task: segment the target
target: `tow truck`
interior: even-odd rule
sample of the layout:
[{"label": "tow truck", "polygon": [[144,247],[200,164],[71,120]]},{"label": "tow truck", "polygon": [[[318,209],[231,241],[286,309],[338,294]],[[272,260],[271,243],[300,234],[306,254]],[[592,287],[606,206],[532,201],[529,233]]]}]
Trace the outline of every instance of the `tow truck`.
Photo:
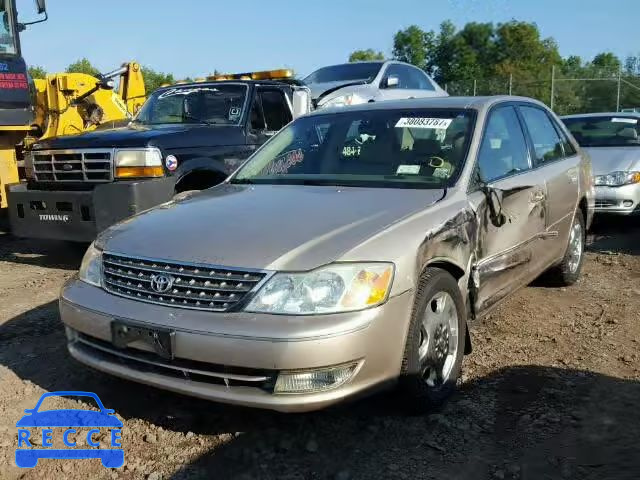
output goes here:
[{"label": "tow truck", "polygon": [[312,108],[310,90],[294,79],[292,70],[278,70],[217,75],[163,87],[154,92],[127,126],[41,140],[35,143],[25,157],[26,181],[8,188],[9,216],[12,232],[16,236],[85,242],[93,240],[97,234],[116,222],[173,199],[176,194],[205,189],[221,182],[260,146],[294,118],[309,112]]}]

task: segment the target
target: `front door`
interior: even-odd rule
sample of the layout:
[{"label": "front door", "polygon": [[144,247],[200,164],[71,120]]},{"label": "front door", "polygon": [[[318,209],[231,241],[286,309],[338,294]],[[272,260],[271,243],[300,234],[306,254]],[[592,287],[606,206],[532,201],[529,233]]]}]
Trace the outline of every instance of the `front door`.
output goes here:
[{"label": "front door", "polygon": [[531,275],[540,270],[540,254],[546,226],[546,187],[544,179],[532,167],[532,161],[521,123],[514,106],[504,105],[493,109],[489,114],[476,165],[481,182],[492,188],[501,195],[501,206],[505,224],[499,225],[492,223],[486,195],[480,190],[470,193],[470,199],[476,210],[479,218],[477,259],[474,268],[474,307],[476,313],[481,313],[511,292],[531,280]]}]

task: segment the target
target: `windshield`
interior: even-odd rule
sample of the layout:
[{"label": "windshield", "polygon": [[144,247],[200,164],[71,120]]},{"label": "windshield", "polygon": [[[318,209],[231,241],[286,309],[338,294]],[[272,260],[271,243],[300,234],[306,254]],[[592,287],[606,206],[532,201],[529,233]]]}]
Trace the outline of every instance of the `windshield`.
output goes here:
[{"label": "windshield", "polygon": [[305,84],[358,81],[371,82],[376,77],[382,66],[381,62],[364,62],[360,63],[353,63],[324,67],[319,69],[312,73],[303,80]]},{"label": "windshield", "polygon": [[13,17],[13,13],[11,9],[11,3],[4,0],[0,0],[0,15],[3,19],[0,23],[0,54],[17,54]]},{"label": "windshield", "polygon": [[473,127],[474,116],[472,110],[420,109],[416,110],[387,110],[344,112],[303,117],[289,125],[254,154],[249,162],[236,174],[230,183],[334,185],[396,188],[439,188],[454,185],[464,164]]},{"label": "windshield", "polygon": [[627,116],[591,116],[587,117],[576,117],[562,119],[577,141],[582,147],[613,147],[636,146],[640,145],[639,139],[640,135],[639,117]]},{"label": "windshield", "polygon": [[216,84],[211,85],[176,87],[162,90],[153,94],[143,106],[134,121],[138,123],[151,125],[160,124],[192,124],[235,125],[240,122],[247,94],[247,86],[242,84]]}]

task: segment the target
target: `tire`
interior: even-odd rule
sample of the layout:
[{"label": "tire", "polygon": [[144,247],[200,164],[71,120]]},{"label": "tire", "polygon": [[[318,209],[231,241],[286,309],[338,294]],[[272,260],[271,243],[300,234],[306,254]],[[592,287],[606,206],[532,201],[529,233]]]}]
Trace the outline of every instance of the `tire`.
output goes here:
[{"label": "tire", "polygon": [[[554,286],[569,286],[574,284],[578,279],[580,275],[584,258],[584,249],[586,236],[585,227],[585,221],[581,210],[577,209],[570,231],[569,239],[565,253],[561,262],[557,265],[553,267],[546,273],[545,277],[548,283]],[[579,242],[578,246],[574,243],[574,239]]]},{"label": "tire", "polygon": [[[427,268],[421,276],[417,289],[407,337],[401,369],[399,390],[401,405],[410,413],[422,413],[440,407],[455,390],[461,371],[461,366],[465,348],[466,332],[466,311],[463,299],[456,281],[448,272],[437,268]],[[445,325],[449,335],[441,328]],[[455,318],[450,317],[454,311]]]}]

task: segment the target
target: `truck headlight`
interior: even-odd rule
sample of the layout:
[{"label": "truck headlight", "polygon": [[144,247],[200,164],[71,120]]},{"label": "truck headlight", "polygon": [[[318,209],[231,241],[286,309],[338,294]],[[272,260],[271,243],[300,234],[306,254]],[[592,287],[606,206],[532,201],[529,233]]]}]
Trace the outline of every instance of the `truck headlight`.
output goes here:
[{"label": "truck headlight", "polygon": [[331,107],[340,107],[359,104],[366,103],[366,100],[362,97],[356,94],[348,94],[339,96],[332,99],[321,105],[320,108]]},{"label": "truck headlight", "polygon": [[156,148],[143,148],[141,149],[128,149],[116,150],[115,155],[115,178],[159,177],[164,176],[164,171],[162,165],[162,156],[160,150]]},{"label": "truck headlight", "polygon": [[277,273],[264,285],[246,308],[247,311],[280,314],[303,315],[322,314],[362,310],[380,305],[386,301],[391,287],[394,270],[393,263],[336,263],[313,271],[300,273]]},{"label": "truck headlight", "polygon": [[79,271],[78,278],[83,281],[92,285],[99,287],[102,285],[102,251],[96,248],[93,242],[88,248],[83,258]]},{"label": "truck headlight", "polygon": [[616,187],[636,183],[640,183],[640,172],[636,171],[617,171],[604,175],[597,175],[593,177],[594,183],[597,186],[609,186]]}]

